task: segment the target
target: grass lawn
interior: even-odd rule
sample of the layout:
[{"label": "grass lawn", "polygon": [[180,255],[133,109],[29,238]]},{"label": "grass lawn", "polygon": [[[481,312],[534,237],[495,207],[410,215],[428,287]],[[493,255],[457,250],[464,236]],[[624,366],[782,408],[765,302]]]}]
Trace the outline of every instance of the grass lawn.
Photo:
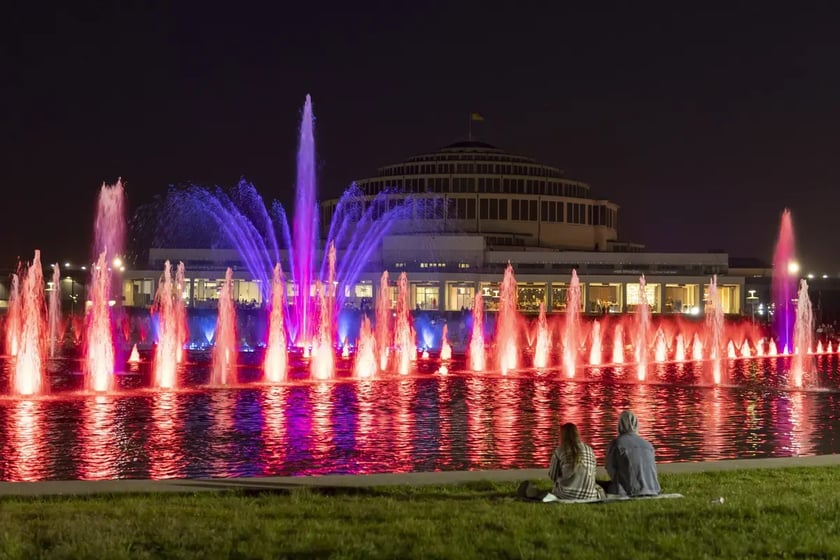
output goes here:
[{"label": "grass lawn", "polygon": [[[299,489],[290,493],[162,494],[30,499],[10,498],[0,499],[0,558],[322,558],[711,558],[840,558],[840,478],[835,467],[662,475],[663,491],[686,494],[684,499],[577,505],[529,503],[513,498],[517,485],[482,483],[454,486],[380,488],[326,492]],[[726,503],[711,503],[720,495]]]}]

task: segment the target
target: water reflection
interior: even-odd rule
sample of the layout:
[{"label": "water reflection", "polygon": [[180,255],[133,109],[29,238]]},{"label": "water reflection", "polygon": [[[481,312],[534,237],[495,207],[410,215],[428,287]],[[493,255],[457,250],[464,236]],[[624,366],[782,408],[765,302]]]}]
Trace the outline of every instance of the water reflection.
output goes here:
[{"label": "water reflection", "polygon": [[493,463],[494,468],[510,468],[515,464],[519,449],[532,445],[530,442],[536,437],[541,437],[541,434],[529,434],[529,441],[524,441],[523,436],[532,425],[524,425],[519,423],[520,406],[516,398],[524,393],[528,396],[532,391],[527,388],[523,392],[520,381],[505,376],[497,382],[493,388],[495,395],[487,402],[490,406],[488,413],[492,422],[494,443],[493,454],[497,459]]},{"label": "water reflection", "polygon": [[42,425],[43,417],[39,410],[41,402],[26,399],[18,401],[12,405],[6,434],[10,434],[10,445],[7,454],[7,462],[10,480],[33,481],[44,478],[46,471],[42,456],[43,452],[43,429]]},{"label": "water reflection", "polygon": [[98,396],[84,400],[80,438],[81,445],[80,460],[80,480],[97,480],[118,478],[116,464],[116,459],[118,444],[115,438],[114,421],[115,402],[118,396]]},{"label": "water reflection", "polygon": [[394,472],[407,472],[413,470],[412,439],[415,435],[413,430],[414,420],[411,409],[414,395],[413,391],[414,383],[407,379],[401,379],[395,382],[396,393],[394,401],[395,409],[392,416],[391,429],[394,435],[392,447]]},{"label": "water reflection", "polygon": [[310,448],[313,460],[313,474],[318,473],[317,465],[325,463],[328,458],[332,449],[332,403],[331,394],[336,385],[325,383],[317,383],[312,391],[311,408],[311,429]]},{"label": "water reflection", "polygon": [[690,364],[652,364],[648,383],[635,383],[632,368],[597,368],[597,377],[587,373],[569,381],[558,371],[505,376],[432,373],[358,381],[298,382],[274,386],[253,385],[215,390],[192,388],[170,392],[127,390],[107,395],[53,394],[48,399],[0,399],[0,478],[5,480],[70,479],[206,477],[504,468],[545,468],[563,422],[575,422],[602,464],[607,444],[615,437],[618,413],[630,407],[638,414],[642,433],[656,444],[658,460],[669,461],[820,454],[840,452],[840,397],[836,356],[821,359],[820,388],[802,391],[785,391],[786,358],[729,362],[727,374],[732,384],[718,387],[699,384],[702,373]]},{"label": "water reflection", "polygon": [[379,459],[376,454],[376,437],[378,432],[375,422],[376,417],[374,400],[376,396],[375,390],[375,382],[370,380],[360,380],[356,386],[357,408],[356,423],[356,448],[361,457],[357,461],[358,473],[364,473],[373,472]]},{"label": "water reflection", "polygon": [[181,436],[183,432],[179,419],[179,413],[177,405],[177,396],[174,392],[165,391],[157,394],[152,400],[152,426],[148,444],[150,478],[154,479],[173,478],[182,476],[183,456],[181,450]]},{"label": "water reflection", "polygon": [[286,417],[286,387],[273,386],[263,391],[263,431],[261,461],[264,467],[264,473],[280,467],[286,459],[287,442]]},{"label": "water reflection", "polygon": [[204,436],[208,441],[211,452],[208,457],[213,476],[230,477],[236,476],[237,468],[241,463],[235,460],[237,456],[234,419],[234,412],[235,396],[234,391],[227,389],[210,392],[209,409],[212,426],[209,434]]},{"label": "water reflection", "polygon": [[495,381],[479,376],[473,376],[465,379],[466,386],[467,424],[467,454],[469,463],[476,469],[483,469],[488,467],[486,457],[491,454],[490,438],[493,432],[489,429],[492,425],[490,416],[491,412],[485,406],[492,406],[492,399],[488,393],[489,382]]},{"label": "water reflection", "polygon": [[[550,381],[544,376],[537,376],[534,382],[534,393],[532,401],[534,410],[533,451],[531,458],[535,465],[548,464],[552,452],[559,442],[558,431],[552,429],[556,423],[552,421],[555,414],[552,404],[553,391]],[[586,432],[583,427],[579,427],[584,438]]]}]

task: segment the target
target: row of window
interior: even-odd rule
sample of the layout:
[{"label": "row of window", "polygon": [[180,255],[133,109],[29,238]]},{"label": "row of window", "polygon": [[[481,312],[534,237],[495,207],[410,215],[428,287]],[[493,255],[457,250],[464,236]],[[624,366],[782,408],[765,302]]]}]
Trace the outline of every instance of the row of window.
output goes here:
[{"label": "row of window", "polygon": [[[557,201],[545,201],[498,198],[480,198],[477,204],[476,198],[451,198],[419,198],[411,201],[412,208],[406,207],[404,217],[425,220],[449,219],[454,220],[493,220],[536,221],[601,226],[617,228],[617,210],[604,205],[598,205]],[[394,198],[388,200],[364,201],[359,210],[366,213],[373,204],[373,219],[380,219],[385,212],[397,208],[398,199]],[[335,208],[333,204],[322,205],[322,223],[327,224],[331,222]]]},{"label": "row of window", "polygon": [[479,177],[481,178],[469,177],[420,177],[402,179],[361,181],[357,183],[358,188],[366,195],[373,196],[389,188],[395,188],[404,192],[419,193],[476,193],[525,194],[531,195],[560,196],[575,198],[587,198],[589,194],[589,187],[581,183],[565,182],[528,179]]},{"label": "row of window", "polygon": [[382,177],[395,176],[444,174],[491,174],[559,178],[563,176],[559,169],[538,164],[522,165],[503,163],[484,163],[460,162],[458,163],[429,163],[403,164],[384,167],[377,170],[377,175]]},{"label": "row of window", "polygon": [[508,154],[472,153],[454,152],[452,153],[443,153],[415,156],[408,158],[407,162],[411,163],[416,162],[462,161],[486,161],[497,162],[520,163],[534,163],[533,158]]},{"label": "row of window", "polygon": [[[591,205],[550,201],[542,201],[541,207],[536,200],[505,199],[483,198],[479,200],[479,220],[507,220],[509,216],[513,221],[537,221],[615,227],[617,222],[617,211],[604,205]],[[475,203],[473,199],[448,199],[447,208],[447,218],[469,220],[475,219]],[[427,203],[424,214],[415,213],[416,217],[440,216],[441,214],[429,213],[430,208]]]}]

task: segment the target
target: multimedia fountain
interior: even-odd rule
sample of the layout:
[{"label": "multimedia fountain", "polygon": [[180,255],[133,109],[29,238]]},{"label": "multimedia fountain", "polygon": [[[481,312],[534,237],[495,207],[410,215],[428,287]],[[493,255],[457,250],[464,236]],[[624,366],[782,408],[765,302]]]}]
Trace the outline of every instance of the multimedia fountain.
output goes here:
[{"label": "multimedia fountain", "polygon": [[[262,280],[265,330],[249,341],[232,292],[232,269],[220,287],[217,313],[211,319],[191,317],[183,302],[186,272],[183,263],[165,263],[147,324],[132,325],[113,299],[112,275],[125,246],[126,228],[123,184],[103,185],[100,192],[85,317],[61,317],[58,299],[59,264],[53,264],[50,295],[46,298],[39,252],[13,276],[5,326],[6,356],[3,360],[7,397],[0,399],[0,477],[4,480],[260,476],[267,475],[533,467],[545,465],[563,422],[575,421],[600,455],[612,435],[621,409],[635,408],[662,461],[827,453],[840,450],[832,430],[838,407],[836,343],[815,339],[807,284],[803,279],[794,298],[787,267],[793,256],[791,215],[784,213],[776,265],[784,267],[776,292],[791,320],[778,320],[775,334],[749,322],[727,322],[712,276],[703,321],[652,317],[640,277],[642,298],[633,315],[588,317],[582,314],[580,283],[574,271],[570,279],[565,313],[526,317],[518,311],[515,271],[509,264],[501,280],[498,311],[487,312],[480,291],[471,309],[442,316],[410,311],[406,272],[397,277],[395,306],[390,297],[391,278],[384,270],[373,313],[355,313],[353,328],[345,329],[341,286],[352,284],[391,225],[412,210],[410,197],[402,206],[360,203],[358,190],[348,189],[335,213],[326,248],[318,250],[313,113],[307,96],[300,131],[296,204],[292,228],[277,203],[268,211],[253,186],[242,182],[232,192],[195,187],[173,190],[156,211],[162,228],[179,227],[171,218],[193,214],[214,225],[239,252],[252,276]],[[281,263],[281,249],[287,250],[288,282]],[[339,262],[334,242],[342,244],[345,262]]]}]

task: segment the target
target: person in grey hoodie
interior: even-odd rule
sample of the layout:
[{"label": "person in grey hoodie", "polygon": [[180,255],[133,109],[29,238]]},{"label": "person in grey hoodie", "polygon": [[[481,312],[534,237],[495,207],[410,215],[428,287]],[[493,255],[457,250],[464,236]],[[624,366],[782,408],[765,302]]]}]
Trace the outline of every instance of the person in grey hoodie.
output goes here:
[{"label": "person in grey hoodie", "polygon": [[657,495],[662,491],[659,484],[655,460],[655,451],[651,443],[638,435],[638,419],[631,410],[621,412],[618,423],[618,430],[619,436],[611,442],[608,448],[606,458],[606,468],[611,480],[607,490],[607,494],[636,497]]}]

